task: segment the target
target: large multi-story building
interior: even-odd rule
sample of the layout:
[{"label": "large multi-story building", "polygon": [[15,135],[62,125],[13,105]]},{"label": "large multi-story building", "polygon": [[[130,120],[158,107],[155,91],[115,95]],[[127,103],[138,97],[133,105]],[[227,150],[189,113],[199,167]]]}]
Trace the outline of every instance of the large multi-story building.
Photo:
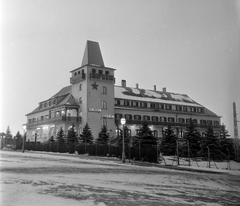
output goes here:
[{"label": "large multi-story building", "polygon": [[70,127],[74,124],[78,134],[80,134],[85,124],[88,123],[95,139],[97,138],[102,126],[107,125],[108,130],[112,138],[116,138],[120,128],[120,118],[126,117],[126,125],[129,130],[129,134],[133,136],[137,134],[139,127],[143,121],[147,121],[151,129],[156,137],[162,137],[164,128],[169,124],[173,127],[178,137],[182,137],[191,118],[201,133],[205,132],[208,125],[212,125],[216,134],[219,135],[222,128],[220,120],[221,117],[211,111],[193,100],[187,94],[180,94],[169,92],[164,87],[161,92],[156,89],[156,85],[154,85],[152,90],[139,88],[138,84],[134,87],[128,87],[126,81],[122,80],[121,86],[115,85],[114,69],[105,66],[98,42],[87,41],[81,67],[71,70],[70,85],[63,88],[49,99],[39,102],[38,107],[27,115],[27,140],[32,141],[47,141],[51,136],[55,136],[62,126],[66,134]]}]

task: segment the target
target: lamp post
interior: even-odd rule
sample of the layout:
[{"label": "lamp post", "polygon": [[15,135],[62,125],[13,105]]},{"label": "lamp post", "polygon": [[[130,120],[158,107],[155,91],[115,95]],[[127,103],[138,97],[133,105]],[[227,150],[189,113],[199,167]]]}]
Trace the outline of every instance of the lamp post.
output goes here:
[{"label": "lamp post", "polygon": [[122,141],[123,145],[121,146],[123,146],[122,151],[122,162],[125,163],[125,149],[124,136],[124,126],[126,122],[126,119],[125,118],[121,118],[121,123],[123,127],[123,134],[122,132],[123,136]]},{"label": "lamp post", "polygon": [[25,150],[25,142],[26,128],[27,128],[26,125],[23,125],[23,143],[22,150],[23,154]]}]

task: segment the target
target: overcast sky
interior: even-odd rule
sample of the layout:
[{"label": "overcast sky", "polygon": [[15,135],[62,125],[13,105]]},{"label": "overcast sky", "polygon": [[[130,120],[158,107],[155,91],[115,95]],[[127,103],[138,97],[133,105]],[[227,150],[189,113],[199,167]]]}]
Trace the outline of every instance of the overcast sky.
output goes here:
[{"label": "overcast sky", "polygon": [[240,1],[224,0],[118,0],[70,0],[0,0],[1,13],[1,46],[0,55],[1,71],[0,132],[5,132],[8,124],[14,136],[18,131],[22,132],[22,124],[26,122],[26,115],[38,106],[38,102],[46,100],[56,93],[63,87],[70,85],[70,71],[80,66],[87,39],[99,42],[105,65],[116,69],[116,84],[120,85],[122,79],[127,80],[127,86],[135,87],[137,82],[140,88],[152,89],[155,84],[160,91],[164,86],[170,92],[187,94],[191,98],[222,117],[222,121],[233,137],[233,112],[232,105],[235,100],[237,107],[237,112],[240,113],[240,34],[239,23]]}]

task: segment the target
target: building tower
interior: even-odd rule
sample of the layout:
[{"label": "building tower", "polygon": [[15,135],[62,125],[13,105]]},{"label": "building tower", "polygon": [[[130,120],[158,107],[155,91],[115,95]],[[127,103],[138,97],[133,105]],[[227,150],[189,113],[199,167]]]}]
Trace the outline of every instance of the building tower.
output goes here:
[{"label": "building tower", "polygon": [[94,138],[98,138],[98,134],[101,130],[102,125],[106,125],[110,134],[110,137],[114,136],[115,131],[114,114],[114,82],[115,84],[114,73],[115,69],[107,67],[105,67],[99,45],[97,42],[87,41],[81,67],[71,71],[72,75],[70,82],[72,86],[71,91],[72,95],[74,96],[80,107],[79,111],[79,115],[82,119],[79,130],[81,132],[85,124],[88,123],[93,133]]},{"label": "building tower", "polygon": [[238,132],[238,128],[237,121],[238,123],[237,118],[236,108],[236,104],[237,103],[233,102],[233,114],[234,130],[234,137],[235,153],[237,159],[239,156],[239,151],[240,153],[239,148],[239,139]]}]

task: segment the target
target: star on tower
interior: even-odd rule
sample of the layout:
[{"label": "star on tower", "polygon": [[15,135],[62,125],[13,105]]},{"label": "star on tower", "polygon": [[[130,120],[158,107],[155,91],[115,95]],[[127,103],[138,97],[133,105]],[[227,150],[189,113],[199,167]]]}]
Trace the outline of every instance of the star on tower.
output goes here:
[{"label": "star on tower", "polygon": [[91,84],[92,86],[92,90],[96,89],[97,90],[99,89],[96,87],[100,86],[96,84],[96,82],[93,83],[95,84]]}]

